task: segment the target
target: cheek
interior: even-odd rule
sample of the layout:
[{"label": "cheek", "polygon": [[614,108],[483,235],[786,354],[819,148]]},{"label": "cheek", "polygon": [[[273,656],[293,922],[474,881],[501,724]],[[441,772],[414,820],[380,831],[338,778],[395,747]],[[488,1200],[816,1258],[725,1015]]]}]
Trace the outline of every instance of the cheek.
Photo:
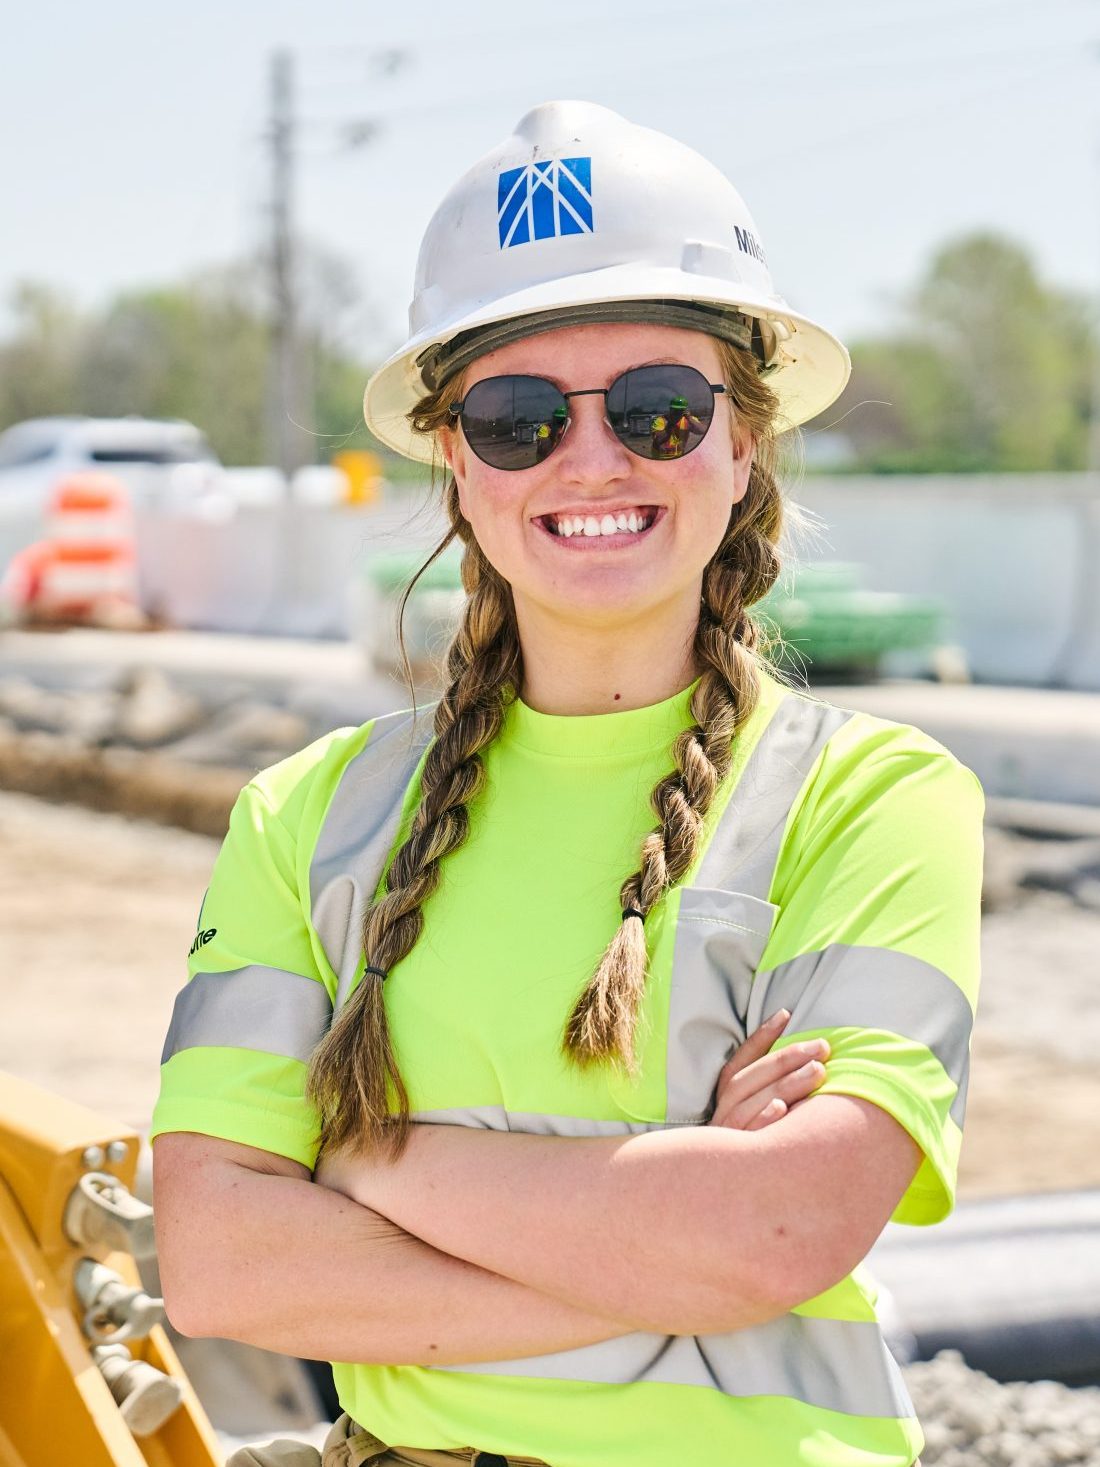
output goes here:
[{"label": "cheek", "polygon": [[512,477],[506,473],[480,469],[465,474],[458,479],[459,504],[463,515],[471,526],[480,547],[496,570],[508,580],[510,565],[514,559],[516,543],[523,530],[522,505]]},{"label": "cheek", "polygon": [[717,544],[725,532],[734,503],[744,495],[728,451],[722,451],[722,444],[716,445],[717,452],[705,453],[709,445],[705,444],[680,465],[683,477],[677,487],[677,498],[683,518],[701,540]]}]

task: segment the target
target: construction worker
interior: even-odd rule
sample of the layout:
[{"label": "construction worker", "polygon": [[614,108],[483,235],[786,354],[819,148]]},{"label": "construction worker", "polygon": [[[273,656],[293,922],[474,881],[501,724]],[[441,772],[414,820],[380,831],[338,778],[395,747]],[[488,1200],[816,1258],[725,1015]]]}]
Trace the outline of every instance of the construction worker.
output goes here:
[{"label": "construction worker", "polygon": [[[921,1429],[879,1326],[862,1260],[887,1221],[929,1225],[952,1209],[977,977],[982,798],[974,775],[920,730],[832,707],[782,684],[760,654],[750,609],[776,580],[784,508],[776,477],[776,437],[832,403],[849,375],[844,347],[776,293],[741,196],[693,151],[597,106],[573,102],[541,105],[455,185],[432,217],[421,249],[408,339],[367,384],[364,413],[376,437],[415,460],[446,459],[449,535],[462,541],[467,602],[434,714],[396,714],[332,734],[255,778],[241,795],[202,910],[203,940],[173,1014],[153,1130],[161,1272],[169,1313],[180,1328],[332,1361],[343,1413],[322,1453],[325,1465],[464,1462],[623,1467],[740,1462],[779,1467],[907,1467],[919,1456]],[[679,397],[691,408],[690,438],[677,458],[665,458],[645,425]],[[525,422],[566,422],[552,443],[506,431],[521,395]],[[286,1446],[250,1449],[249,1463],[317,1460]]]},{"label": "construction worker", "polygon": [[679,458],[690,448],[690,434],[693,432],[701,436],[707,429],[699,418],[690,412],[687,400],[682,395],[671,398],[667,413],[656,416],[652,421],[652,456],[656,458]]},{"label": "construction worker", "polygon": [[566,407],[555,408],[550,420],[539,423],[536,429],[537,461],[541,461],[556,447],[561,435],[565,430],[568,415]]}]

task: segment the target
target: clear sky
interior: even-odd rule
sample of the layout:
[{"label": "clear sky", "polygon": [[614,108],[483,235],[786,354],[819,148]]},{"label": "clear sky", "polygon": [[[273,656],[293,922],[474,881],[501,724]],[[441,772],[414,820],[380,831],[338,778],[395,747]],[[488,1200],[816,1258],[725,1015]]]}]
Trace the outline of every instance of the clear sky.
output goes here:
[{"label": "clear sky", "polygon": [[[122,288],[168,282],[251,249],[264,237],[268,194],[267,121],[270,52],[287,46],[295,55],[302,125],[296,206],[303,231],[352,259],[371,307],[363,320],[364,355],[374,356],[401,340],[419,233],[450,183],[536,103],[560,96],[595,100],[697,147],[733,179],[756,219],[778,289],[795,306],[849,336],[887,328],[895,302],[940,240],[979,227],[994,227],[1028,246],[1048,280],[1100,292],[1100,0],[633,0],[477,0],[409,5],[363,0],[98,0],[94,6],[53,0],[11,3],[0,61],[0,147],[5,207],[0,214],[0,300],[23,278],[51,282],[91,305]],[[340,128],[359,119],[378,125],[372,141],[354,150],[340,146]],[[405,60],[388,75],[379,58],[392,48]]]}]

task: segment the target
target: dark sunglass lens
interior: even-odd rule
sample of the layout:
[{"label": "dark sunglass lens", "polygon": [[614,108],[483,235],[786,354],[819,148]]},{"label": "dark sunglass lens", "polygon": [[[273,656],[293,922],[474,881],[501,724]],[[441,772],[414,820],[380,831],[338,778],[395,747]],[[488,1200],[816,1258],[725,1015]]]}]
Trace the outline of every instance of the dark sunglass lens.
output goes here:
[{"label": "dark sunglass lens", "polygon": [[560,390],[544,379],[524,376],[503,376],[479,381],[466,394],[461,415],[463,433],[472,450],[483,461],[499,469],[514,470],[528,468],[544,459],[557,445],[565,429],[568,417],[567,404]]},{"label": "dark sunglass lens", "polygon": [[690,453],[704,437],[713,417],[714,397],[706,378],[696,369],[683,365],[660,364],[631,369],[611,384],[607,396],[607,414],[613,430],[625,445],[640,456],[652,459],[676,459]]}]

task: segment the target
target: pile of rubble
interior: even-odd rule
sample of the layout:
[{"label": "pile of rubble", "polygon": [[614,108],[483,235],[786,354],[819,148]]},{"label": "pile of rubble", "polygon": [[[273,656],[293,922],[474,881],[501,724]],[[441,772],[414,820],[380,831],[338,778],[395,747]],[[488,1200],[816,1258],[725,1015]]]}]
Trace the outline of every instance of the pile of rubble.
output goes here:
[{"label": "pile of rubble", "polygon": [[250,774],[296,751],[333,726],[322,709],[312,715],[258,700],[251,689],[226,684],[201,694],[178,686],[159,669],[141,668],[122,674],[112,685],[90,689],[48,690],[17,676],[0,680],[0,787],[58,800],[157,820],[206,834],[223,835],[233,799]]},{"label": "pile of rubble", "polygon": [[1100,1387],[1073,1388],[1051,1381],[1002,1384],[967,1366],[961,1354],[946,1349],[930,1361],[906,1366],[903,1372],[927,1441],[921,1456],[923,1467],[1069,1467],[1100,1467]]}]

